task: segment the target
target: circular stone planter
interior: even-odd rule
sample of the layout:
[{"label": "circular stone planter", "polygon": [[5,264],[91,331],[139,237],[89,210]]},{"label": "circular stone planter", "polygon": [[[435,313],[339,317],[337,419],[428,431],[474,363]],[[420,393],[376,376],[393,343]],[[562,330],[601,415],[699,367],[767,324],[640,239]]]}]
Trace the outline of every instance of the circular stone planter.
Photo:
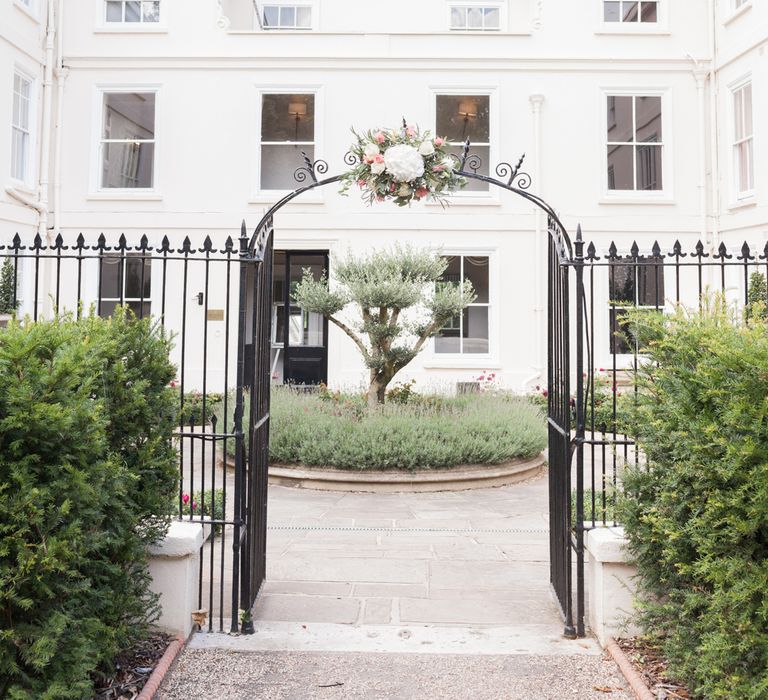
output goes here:
[{"label": "circular stone planter", "polygon": [[465,490],[495,487],[512,484],[537,475],[542,471],[546,460],[543,453],[531,459],[518,459],[496,465],[469,465],[446,469],[428,469],[411,472],[393,470],[381,471],[360,470],[356,471],[296,465],[271,465],[269,469],[269,484],[308,489],[331,491],[389,493],[400,492],[432,492]]}]

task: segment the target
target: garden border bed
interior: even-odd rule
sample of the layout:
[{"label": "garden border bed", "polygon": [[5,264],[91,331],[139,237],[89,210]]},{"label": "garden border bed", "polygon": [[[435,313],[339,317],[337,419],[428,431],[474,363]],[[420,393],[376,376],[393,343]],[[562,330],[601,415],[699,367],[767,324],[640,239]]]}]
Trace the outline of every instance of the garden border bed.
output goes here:
[{"label": "garden border bed", "polygon": [[390,493],[403,492],[431,492],[465,490],[496,487],[512,484],[537,475],[542,471],[547,461],[543,452],[533,458],[512,460],[498,465],[465,465],[447,469],[421,469],[415,472],[400,470],[375,471],[371,470],[346,470],[331,468],[276,464],[269,467],[269,484],[274,485],[328,491]]}]

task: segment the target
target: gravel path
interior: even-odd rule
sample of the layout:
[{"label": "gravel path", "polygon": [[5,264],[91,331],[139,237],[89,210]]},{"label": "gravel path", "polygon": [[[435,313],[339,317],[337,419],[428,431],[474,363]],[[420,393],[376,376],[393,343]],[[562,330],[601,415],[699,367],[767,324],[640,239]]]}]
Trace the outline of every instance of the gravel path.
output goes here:
[{"label": "gravel path", "polygon": [[193,697],[220,700],[350,700],[354,699],[377,700],[560,700],[567,698],[582,700],[631,700],[632,696],[614,662],[598,656],[533,656],[529,655],[475,656],[424,654],[381,654],[285,652],[235,652],[223,650],[185,649],[156,696],[157,700],[179,700]]}]

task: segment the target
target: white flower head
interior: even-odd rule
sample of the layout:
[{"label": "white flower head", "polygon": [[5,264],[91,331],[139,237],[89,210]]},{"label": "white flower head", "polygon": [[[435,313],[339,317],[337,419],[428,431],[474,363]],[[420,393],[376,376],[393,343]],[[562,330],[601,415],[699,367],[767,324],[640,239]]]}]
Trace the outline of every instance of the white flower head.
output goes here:
[{"label": "white flower head", "polygon": [[424,175],[424,159],[414,147],[406,144],[398,144],[387,149],[384,155],[385,166],[387,170],[397,182],[409,182]]},{"label": "white flower head", "polygon": [[370,142],[365,145],[364,150],[364,154],[369,157],[372,157],[380,153],[379,145]]},{"label": "white flower head", "polygon": [[371,163],[370,168],[371,173],[375,175],[381,174],[385,169],[385,164],[382,160],[381,162],[375,162]]},{"label": "white flower head", "polygon": [[424,156],[428,156],[433,155],[435,151],[434,146],[431,140],[424,140],[420,145],[418,151],[420,155]]}]

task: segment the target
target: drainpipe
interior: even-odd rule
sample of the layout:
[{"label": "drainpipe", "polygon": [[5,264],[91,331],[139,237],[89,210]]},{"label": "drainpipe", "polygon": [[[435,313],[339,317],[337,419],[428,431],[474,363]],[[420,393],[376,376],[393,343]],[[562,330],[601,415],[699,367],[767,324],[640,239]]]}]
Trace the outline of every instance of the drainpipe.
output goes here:
[{"label": "drainpipe", "polygon": [[54,231],[61,233],[60,214],[62,208],[61,195],[61,162],[63,111],[64,89],[69,70],[63,66],[63,0],[58,0],[57,16],[58,34],[56,66],[55,74],[57,82],[57,94],[54,136]]},{"label": "drainpipe", "polygon": [[[542,358],[544,351],[544,293],[542,281],[545,277],[545,250],[547,233],[543,223],[543,213],[539,207],[535,207],[534,273],[536,277],[534,286],[535,290],[534,305],[535,351],[536,363],[533,368],[536,372],[524,381],[524,387],[536,380],[541,378],[543,370]],[[543,94],[534,94],[529,97],[533,118],[533,134],[534,138],[533,149],[533,171],[538,182],[539,191],[542,185],[541,150],[542,146],[541,131],[541,108],[545,98]]]},{"label": "drainpipe", "polygon": [[691,57],[695,65],[693,73],[696,83],[698,111],[698,120],[699,142],[698,146],[699,156],[699,185],[700,239],[711,246],[712,242],[709,238],[707,195],[707,167],[706,150],[707,146],[706,123],[706,82],[709,71],[699,67],[699,62]]},{"label": "drainpipe", "polygon": [[720,214],[720,180],[718,127],[718,87],[717,64],[717,18],[718,8],[716,0],[708,0],[709,27],[709,43],[710,65],[709,77],[710,93],[710,125],[711,181],[712,194],[711,203],[711,237],[709,241],[712,252],[716,250],[720,242],[719,222]]},{"label": "drainpipe", "polygon": [[53,64],[55,44],[55,20],[53,0],[49,0],[46,36],[44,73],[42,103],[42,121],[41,128],[42,132],[40,162],[39,189],[39,201],[41,208],[41,214],[38,227],[38,232],[43,239],[47,237],[49,193],[52,108],[52,98]]}]

